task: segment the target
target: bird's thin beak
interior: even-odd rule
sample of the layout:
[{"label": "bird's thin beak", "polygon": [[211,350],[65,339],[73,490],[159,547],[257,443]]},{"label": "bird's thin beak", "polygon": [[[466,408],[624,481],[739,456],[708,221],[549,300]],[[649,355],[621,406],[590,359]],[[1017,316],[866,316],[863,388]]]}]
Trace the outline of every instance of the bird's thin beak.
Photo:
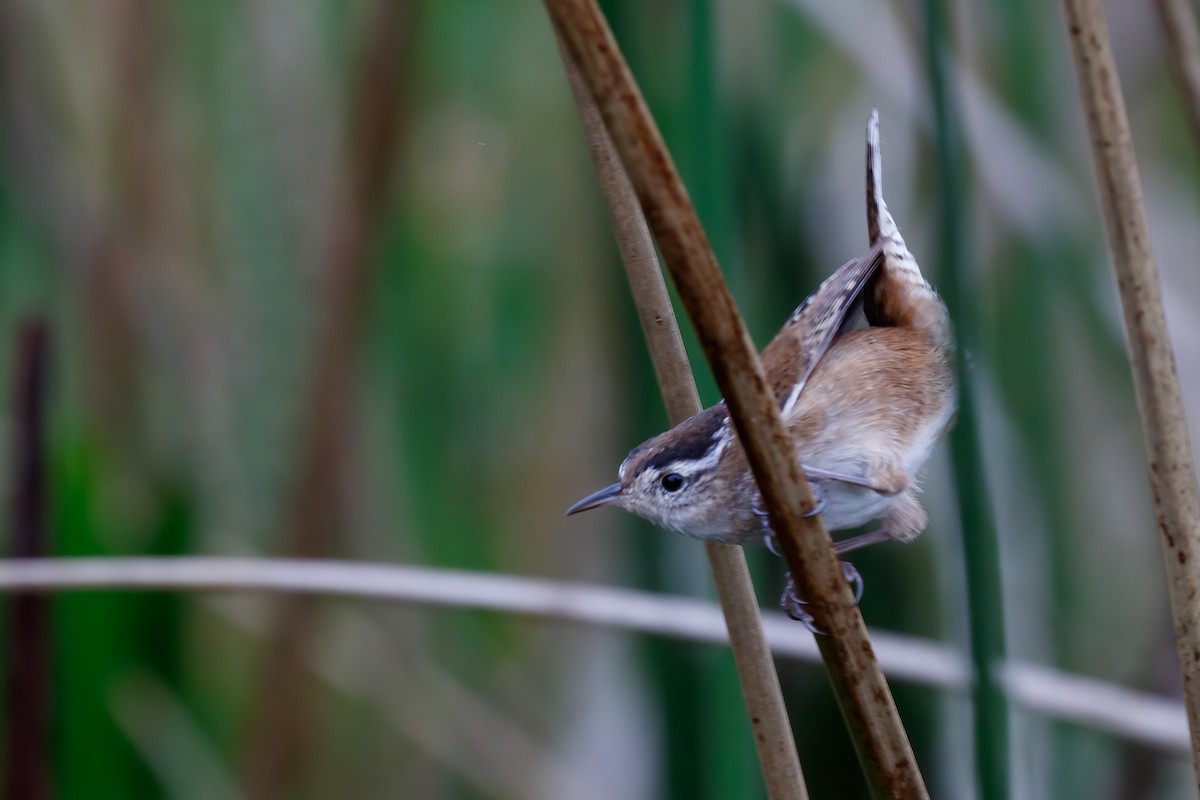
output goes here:
[{"label": "bird's thin beak", "polygon": [[567,509],[566,514],[568,516],[607,504],[616,499],[621,493],[622,487],[621,483],[615,483],[585,497]]}]

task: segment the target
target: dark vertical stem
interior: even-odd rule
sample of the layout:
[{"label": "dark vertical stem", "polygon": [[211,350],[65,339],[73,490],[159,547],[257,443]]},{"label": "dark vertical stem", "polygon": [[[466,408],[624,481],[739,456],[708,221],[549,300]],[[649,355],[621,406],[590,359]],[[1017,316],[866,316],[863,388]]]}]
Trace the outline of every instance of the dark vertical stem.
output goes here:
[{"label": "dark vertical stem", "polygon": [[[8,657],[7,700],[8,716],[4,797],[14,800],[39,800],[50,796],[50,775],[48,762],[50,717],[50,682],[49,607],[47,598],[31,594],[15,594],[11,600],[7,646]],[[21,558],[39,557],[47,555],[45,431],[48,361],[48,332],[44,322],[36,319],[25,322],[20,330],[14,383],[12,473],[14,481],[11,527],[10,557]]]},{"label": "dark vertical stem", "polygon": [[[319,328],[315,365],[295,484],[282,520],[283,550],[291,557],[318,557],[333,549],[335,528],[342,518],[349,460],[347,430],[352,414],[356,342],[365,304],[372,244],[385,207],[401,124],[403,59],[410,49],[413,3],[382,0],[368,13],[360,60],[353,77],[351,118],[347,133],[343,189],[332,210],[333,224],[322,301],[324,318]],[[314,609],[310,600],[294,596],[281,604],[269,642],[257,707],[251,725],[249,787],[252,798],[280,797],[303,762],[309,715],[305,689],[307,653],[312,634]]]},{"label": "dark vertical stem", "polygon": [[1008,718],[1006,701],[993,667],[1004,659],[1005,653],[998,547],[995,526],[986,489],[973,380],[967,355],[980,339],[973,323],[978,317],[962,280],[964,212],[959,190],[962,158],[955,110],[946,61],[951,39],[943,0],[923,0],[926,58],[935,121],[940,223],[940,283],[956,323],[958,336],[957,367],[960,377],[960,411],[950,442],[959,503],[965,561],[975,715],[976,768],[981,798],[995,800],[1009,797],[1008,760]]}]

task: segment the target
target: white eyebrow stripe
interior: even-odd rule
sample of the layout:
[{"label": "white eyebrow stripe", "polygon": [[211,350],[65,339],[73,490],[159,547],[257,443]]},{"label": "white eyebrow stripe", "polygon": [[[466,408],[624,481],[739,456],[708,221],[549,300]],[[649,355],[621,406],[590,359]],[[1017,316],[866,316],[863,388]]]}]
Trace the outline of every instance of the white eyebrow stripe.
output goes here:
[{"label": "white eyebrow stripe", "polygon": [[716,443],[707,452],[703,458],[684,462],[673,462],[677,464],[688,464],[688,471],[692,474],[716,468],[722,454],[727,447],[732,438],[729,434],[730,422],[728,418],[714,434],[711,442]]}]

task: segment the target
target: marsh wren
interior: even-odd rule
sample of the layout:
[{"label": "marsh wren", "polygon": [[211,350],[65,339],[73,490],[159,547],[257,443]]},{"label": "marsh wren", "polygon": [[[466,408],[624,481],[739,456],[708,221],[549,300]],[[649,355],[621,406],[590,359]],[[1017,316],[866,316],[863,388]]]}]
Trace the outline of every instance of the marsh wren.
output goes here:
[{"label": "marsh wren", "polygon": [[[952,333],[946,307],[923,276],[883,200],[878,114],[873,110],[867,128],[867,220],[871,252],[842,266],[801,304],[761,354],[764,371],[776,395],[786,427],[826,527],[833,531],[855,528],[878,519],[882,528],[834,543],[839,555],[885,540],[910,541],[923,531],[928,518],[918,499],[917,478],[932,449],[949,428],[956,410]],[[763,543],[779,554],[751,469],[723,401],[634,448],[619,468],[619,481],[580,500],[566,511],[568,515],[605,505],[619,506],[663,527],[698,538],[736,544]],[[783,605],[792,616],[810,622],[789,582]],[[859,597],[862,582],[851,564],[843,566]],[[859,307],[868,325],[855,327]]]}]

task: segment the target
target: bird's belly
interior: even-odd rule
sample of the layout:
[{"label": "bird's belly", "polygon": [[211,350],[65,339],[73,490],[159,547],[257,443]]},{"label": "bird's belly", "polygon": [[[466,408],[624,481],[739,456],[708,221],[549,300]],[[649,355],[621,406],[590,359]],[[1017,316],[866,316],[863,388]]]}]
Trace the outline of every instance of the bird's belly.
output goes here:
[{"label": "bird's belly", "polygon": [[[657,524],[693,538],[731,544],[761,544],[769,528],[765,518],[751,506],[729,504],[705,509],[705,513],[690,516],[686,519],[666,517],[653,519]],[[865,488],[837,481],[813,480],[812,484],[826,501],[821,513],[825,527],[831,531],[851,529],[884,516],[896,500]]]},{"label": "bird's belly", "polygon": [[886,496],[865,488],[836,481],[814,481],[823,494],[825,505],[821,513],[826,528],[832,531],[856,528],[872,520],[882,517],[896,501],[896,496]]}]

